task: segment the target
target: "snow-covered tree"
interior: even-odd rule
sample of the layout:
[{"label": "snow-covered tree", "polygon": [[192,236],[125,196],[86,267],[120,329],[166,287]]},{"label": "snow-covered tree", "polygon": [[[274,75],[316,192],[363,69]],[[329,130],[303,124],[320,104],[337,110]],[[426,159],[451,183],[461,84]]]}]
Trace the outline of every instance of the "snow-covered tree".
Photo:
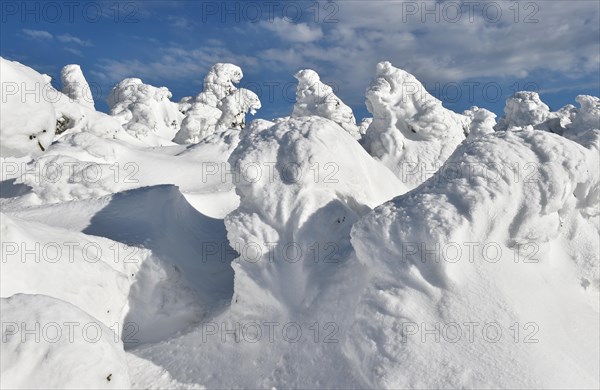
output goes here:
[{"label": "snow-covered tree", "polygon": [[74,101],[90,109],[95,110],[95,107],[92,92],[85,78],[79,65],[75,64],[71,64],[63,67],[61,73],[62,93],[64,94]]},{"label": "snow-covered tree", "polygon": [[159,88],[143,83],[141,79],[135,78],[128,78],[117,84],[111,91],[107,99],[110,110],[110,114],[121,119],[124,128],[134,136],[151,144],[160,144],[171,141],[179,129],[184,116],[179,110],[178,104],[170,101],[172,94],[165,86]]},{"label": "snow-covered tree", "polygon": [[465,110],[463,114],[469,118],[470,122],[465,132],[470,138],[476,137],[482,135],[492,133],[494,132],[494,127],[496,124],[496,114],[486,109],[474,106],[469,109],[470,110]]},{"label": "snow-covered tree", "polygon": [[342,100],[335,95],[332,88],[321,81],[319,76],[314,70],[306,69],[296,73],[294,77],[298,80],[298,84],[296,94],[296,101],[291,115],[292,117],[311,116],[311,115],[323,117],[331,120],[337,123],[356,139],[360,139],[361,135],[351,108],[342,102]]},{"label": "snow-covered tree", "polygon": [[179,109],[185,116],[180,129],[172,141],[182,144],[197,143],[217,130],[226,128],[241,129],[245,126],[245,115],[249,112],[253,115],[261,106],[258,96],[251,91],[243,88],[238,90],[235,85],[239,83],[243,76],[242,70],[238,66],[227,63],[218,63],[213,65],[204,80],[204,90],[195,98],[187,97],[182,99],[179,104]]},{"label": "snow-covered tree", "polygon": [[409,186],[413,187],[421,183],[435,172],[436,168],[442,164],[464,138],[469,121],[468,117],[455,113],[443,107],[441,102],[426,91],[424,86],[412,75],[405,71],[394,67],[390,62],[380,62],[376,69],[376,77],[367,90],[366,99],[367,108],[373,115],[373,120],[367,130],[364,140],[364,146],[370,154],[381,161]]},{"label": "snow-covered tree", "polygon": [[239,83],[243,77],[243,73],[240,67],[229,63],[216,63],[210,69],[204,80],[204,90],[196,97],[196,101],[213,107],[217,107],[220,101],[225,97],[232,94],[237,88],[234,86]]},{"label": "snow-covered tree", "polygon": [[551,115],[550,109],[546,104],[542,102],[537,92],[524,91],[520,91],[507,99],[504,111],[504,115],[495,127],[496,131],[504,131],[514,127],[523,127],[528,125],[535,126],[545,122]]},{"label": "snow-covered tree", "polygon": [[22,156],[41,153],[50,145],[55,135],[56,121],[55,111],[51,101],[53,89],[50,85],[50,77],[39,73],[32,69],[17,62],[10,61],[0,57],[0,82],[2,86],[2,113],[0,117],[0,156],[4,157],[13,156]]},{"label": "snow-covered tree", "polygon": [[223,98],[219,103],[218,108],[223,112],[218,122],[218,127],[221,128],[243,129],[245,126],[245,116],[249,111],[253,116],[260,107],[261,109],[261,103],[258,97],[254,92],[242,88]]}]

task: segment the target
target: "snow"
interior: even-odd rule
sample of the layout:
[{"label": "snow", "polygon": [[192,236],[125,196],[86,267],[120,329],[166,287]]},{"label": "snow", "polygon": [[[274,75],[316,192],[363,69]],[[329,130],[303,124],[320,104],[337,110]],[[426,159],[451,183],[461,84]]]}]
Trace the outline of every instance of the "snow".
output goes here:
[{"label": "snow", "polygon": [[90,316],[73,304],[58,299],[43,295],[15,294],[8,298],[2,298],[1,311],[3,324],[2,333],[1,367],[3,388],[26,388],[69,389],[88,388],[111,389],[119,389],[131,387],[122,343],[113,330]]},{"label": "snow", "polygon": [[298,117],[315,115],[329,119],[335,122],[347,131],[350,135],[356,139],[360,139],[361,135],[358,128],[353,114],[351,108],[343,103],[334,93],[332,88],[321,81],[319,76],[314,70],[306,69],[296,73],[294,77],[298,80],[298,84],[296,94],[296,102],[293,108],[292,117]]},{"label": "snow", "polygon": [[[208,71],[201,94],[172,103],[169,89],[152,87],[133,77],[117,84],[109,97],[110,115],[96,111],[85,97],[85,78],[77,64],[63,68],[63,93],[49,86],[49,78],[23,65],[2,59],[2,81],[45,88],[52,99],[22,99],[17,92],[2,102],[0,295],[3,324],[0,375],[3,388],[593,388],[600,386],[600,241],[600,99],[579,95],[576,103],[552,112],[534,92],[520,92],[508,99],[503,118],[477,105],[459,115],[443,107],[414,76],[383,61],[365,96],[371,116],[357,125],[352,112],[312,70],[298,71],[297,101],[289,118],[245,120],[262,105],[256,94],[237,87],[244,73],[234,64],[217,63]],[[72,339],[68,337],[70,323],[76,324]]]},{"label": "snow", "polygon": [[0,115],[0,157],[21,157],[29,155],[38,155],[48,147],[53,140],[56,124],[54,108],[49,99],[51,95],[50,78],[36,72],[32,69],[19,63],[1,58],[0,67],[0,82],[2,86],[2,115]]},{"label": "snow", "polygon": [[62,92],[74,101],[94,111],[94,103],[92,91],[87,82],[79,65],[72,64],[70,65],[66,65],[61,71]]},{"label": "snow", "polygon": [[373,115],[373,120],[366,132],[364,139],[364,145],[367,151],[390,169],[410,188],[414,188],[434,173],[465,137],[468,118],[445,109],[439,100],[428,93],[423,86],[413,75],[394,67],[388,62],[382,62],[377,65],[375,78],[367,90],[366,101],[367,108]]},{"label": "snow", "polygon": [[180,144],[196,144],[217,131],[231,128],[240,130],[244,128],[246,124],[245,119],[248,112],[253,115],[262,107],[258,96],[253,92],[243,88],[237,89],[235,85],[239,83],[243,77],[243,72],[238,66],[227,63],[218,63],[213,65],[204,80],[204,90],[196,98],[186,97],[181,100],[179,104],[180,111],[185,114],[181,127],[173,140]]},{"label": "snow", "polygon": [[[460,146],[443,167],[486,166],[491,172],[470,174],[463,170],[453,178],[433,177],[417,190],[384,204],[353,227],[352,241],[360,260],[370,269],[370,281],[363,295],[352,337],[352,348],[368,356],[363,369],[374,387],[495,387],[501,383],[501,387],[595,387],[598,382],[598,330],[597,294],[600,286],[597,263],[600,249],[598,242],[598,154],[564,138],[540,131],[524,130],[483,136]],[[499,344],[480,338],[468,343],[463,336],[458,343],[421,342],[421,332],[400,345],[396,331],[409,323],[418,327],[461,322],[467,319],[478,324],[497,322],[506,336]],[[515,323],[532,323],[539,332],[540,343],[530,345],[514,342],[510,327]],[[477,249],[469,259],[469,243],[493,243],[504,256],[492,262]],[[535,165],[535,175],[515,177],[506,167],[527,162]],[[548,354],[548,339],[570,347],[559,354]],[[436,246],[458,250],[459,255],[440,249],[433,250],[441,259],[423,252]],[[490,367],[487,360],[470,360],[467,356],[493,356],[496,363]],[[518,261],[518,254],[525,260],[531,252],[534,248],[537,261],[532,264]],[[543,310],[548,301],[566,306],[564,310]],[[498,362],[503,350],[511,350],[511,358]],[[440,369],[433,371],[426,368],[433,360]],[[588,336],[580,337],[571,334],[574,328]],[[494,376],[501,378],[501,382],[489,381]],[[483,293],[490,288],[494,294]],[[504,375],[494,372],[500,368]]]},{"label": "snow", "polygon": [[166,87],[159,88],[143,83],[141,79],[135,78],[127,78],[118,83],[111,91],[107,98],[107,102],[109,106],[111,115],[119,119],[124,127],[130,134],[152,146],[168,145],[180,128],[184,116],[179,110],[178,104],[170,101],[172,95]]}]

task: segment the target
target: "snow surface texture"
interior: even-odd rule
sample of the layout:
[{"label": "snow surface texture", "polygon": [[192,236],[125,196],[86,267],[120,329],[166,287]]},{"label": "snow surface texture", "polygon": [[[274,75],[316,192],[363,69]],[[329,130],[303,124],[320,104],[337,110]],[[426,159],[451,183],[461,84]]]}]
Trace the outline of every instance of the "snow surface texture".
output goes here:
[{"label": "snow surface texture", "polygon": [[169,144],[168,140],[172,139],[180,128],[184,116],[179,110],[178,105],[168,100],[173,96],[166,87],[159,88],[145,84],[139,78],[128,78],[117,84],[111,91],[107,99],[111,115],[117,117],[121,122],[124,128],[132,135],[154,146]]},{"label": "snow surface texture", "polygon": [[70,65],[66,65],[61,71],[62,92],[74,101],[94,111],[94,104],[92,92],[85,78],[79,65],[72,64]]},{"label": "snow surface texture", "polygon": [[294,76],[298,81],[296,96],[296,102],[293,108],[292,117],[298,117],[315,115],[329,119],[335,122],[343,128],[355,139],[360,139],[361,135],[353,114],[351,108],[344,104],[334,93],[332,88],[328,85],[321,82],[319,75],[313,70],[308,69],[299,71]]},{"label": "snow surface texture", "polygon": [[[553,114],[534,93],[520,93],[509,99],[504,116],[496,123],[494,114],[478,106],[457,115],[426,93],[414,77],[386,62],[378,65],[376,78],[367,92],[367,104],[373,116],[356,125],[347,106],[320,100],[318,75],[311,71],[299,71],[298,101],[290,117],[244,122],[244,116],[261,105],[252,92],[235,88],[243,73],[232,64],[217,64],[208,72],[202,94],[173,103],[167,90],[136,82],[118,84],[112,96],[114,115],[100,114],[65,87],[86,79],[70,65],[72,80],[63,80],[64,94],[50,87],[48,78],[18,63],[2,60],[2,79],[13,83],[40,83],[54,98],[31,101],[8,95],[2,106],[1,256],[0,291],[3,324],[0,375],[3,388],[599,388],[600,221],[599,200],[600,99],[584,95]],[[34,129],[42,138],[39,144],[28,137]],[[173,118],[181,120],[181,131],[169,126]],[[71,339],[66,323],[77,323]]]},{"label": "snow surface texture", "polygon": [[[364,358],[360,368],[371,386],[392,388],[455,387],[481,388],[498,386],[493,377],[502,377],[502,388],[593,387],[598,384],[598,327],[597,298],[600,285],[598,270],[599,202],[598,149],[590,150],[558,136],[533,129],[487,135],[462,144],[449,159],[439,172],[416,191],[403,195],[379,207],[353,227],[352,243],[371,276],[357,309],[357,316],[348,344],[353,353]],[[474,341],[453,334],[447,337],[458,342],[436,341],[431,335],[428,342],[423,342],[422,333],[408,336],[413,330],[406,325],[431,328],[446,324],[461,324],[467,320],[481,327],[494,321],[505,337],[498,342],[487,340],[477,333]],[[531,323],[532,329],[539,329],[539,343],[527,344],[513,340],[511,325]],[[470,356],[500,357],[508,349],[512,356],[499,366]],[[550,354],[543,339],[555,339],[555,345],[570,345],[560,355]],[[525,164],[534,169],[518,177],[507,167]],[[550,310],[543,307],[549,302],[561,302],[565,310]],[[488,166],[490,171],[469,173],[467,167]],[[482,252],[482,245],[493,245],[495,252]],[[470,243],[481,243],[470,258]],[[433,361],[437,369],[430,370]]]},{"label": "snow surface texture", "polygon": [[0,156],[5,157],[18,157],[33,154],[39,154],[45,150],[53,140],[56,124],[54,107],[45,97],[50,88],[50,78],[36,72],[32,69],[19,63],[0,58],[0,81],[3,87],[2,92],[2,115],[0,115]]},{"label": "snow surface texture", "polygon": [[180,109],[186,116],[182,123],[180,131],[176,134],[174,141],[181,144],[194,144],[199,142],[216,131],[229,128],[240,129],[245,128],[245,117],[248,112],[254,115],[261,106],[258,96],[251,91],[243,88],[238,90],[234,85],[239,83],[243,76],[242,69],[235,65],[226,63],[216,63],[210,70],[204,80],[204,90],[194,100],[190,97],[183,98],[179,105]]},{"label": "snow surface texture", "polygon": [[464,138],[468,130],[469,119],[444,108],[439,100],[428,93],[420,82],[413,75],[394,67],[388,61],[377,64],[376,77],[367,90],[366,102],[368,110],[373,114],[373,119],[366,132],[363,144],[369,153],[381,161],[391,170],[410,188],[416,187],[435,172]]}]

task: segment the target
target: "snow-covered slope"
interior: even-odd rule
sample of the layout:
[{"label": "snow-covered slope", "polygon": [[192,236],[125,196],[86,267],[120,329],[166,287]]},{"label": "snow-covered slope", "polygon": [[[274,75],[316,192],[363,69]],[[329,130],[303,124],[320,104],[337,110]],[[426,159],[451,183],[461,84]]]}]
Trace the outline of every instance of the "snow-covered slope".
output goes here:
[{"label": "snow-covered slope", "polygon": [[[362,295],[354,325],[347,345],[352,354],[364,357],[360,369],[370,386],[396,388],[414,387],[519,388],[577,387],[592,388],[598,386],[599,340],[598,292],[600,287],[598,264],[599,204],[598,149],[590,150],[564,138],[542,131],[522,130],[481,136],[460,146],[438,173],[417,189],[379,207],[353,227],[352,243],[369,274],[369,281]],[[453,169],[452,176],[443,176],[444,168]]]}]

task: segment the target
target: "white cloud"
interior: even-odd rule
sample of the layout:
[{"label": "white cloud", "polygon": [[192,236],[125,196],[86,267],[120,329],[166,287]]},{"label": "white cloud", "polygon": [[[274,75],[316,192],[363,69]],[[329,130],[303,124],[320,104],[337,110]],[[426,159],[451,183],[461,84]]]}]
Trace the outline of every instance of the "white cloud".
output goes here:
[{"label": "white cloud", "polygon": [[47,31],[42,30],[22,29],[21,31],[27,36],[30,38],[34,39],[45,40],[51,40],[53,39],[53,35]]},{"label": "white cloud", "polygon": [[260,26],[274,33],[282,39],[282,40],[292,42],[312,42],[318,40],[323,37],[323,30],[318,26],[312,26],[312,27],[305,23],[295,23],[285,18],[275,18],[271,21],[264,21],[260,23]]},{"label": "white cloud", "polygon": [[158,49],[154,61],[141,61],[136,59],[126,60],[116,60],[108,59],[100,61],[91,73],[100,81],[107,83],[114,83],[129,77],[136,77],[149,80],[186,80],[190,82],[197,81],[201,84],[206,72],[216,62],[229,62],[237,64],[244,69],[256,66],[257,60],[254,56],[241,55],[231,52],[227,48],[207,46],[192,50],[184,49],[177,46],[170,46]]},{"label": "white cloud", "polygon": [[[257,53],[259,57],[272,62],[274,67],[283,67],[291,73],[299,66],[319,70],[326,79],[334,81],[344,89],[343,97],[353,104],[364,100],[364,91],[373,76],[376,63],[385,60],[412,73],[428,84],[490,78],[525,79],[535,72],[548,72],[570,78],[597,76],[600,65],[600,3],[575,0],[569,2],[568,14],[562,1],[528,2],[497,1],[493,4],[501,9],[502,17],[498,22],[490,7],[485,15],[483,10],[484,1],[475,9],[471,19],[468,8],[463,9],[458,20],[452,9],[444,8],[446,3],[431,1],[422,2],[356,1],[338,2],[337,23],[322,23],[323,37],[318,41],[297,41],[286,47],[276,47]],[[520,7],[519,14],[515,14],[515,3]]]},{"label": "white cloud", "polygon": [[73,43],[82,46],[90,46],[92,45],[90,41],[80,39],[80,38],[67,34],[61,34],[63,35],[58,35],[57,38],[60,42],[67,43]]}]

